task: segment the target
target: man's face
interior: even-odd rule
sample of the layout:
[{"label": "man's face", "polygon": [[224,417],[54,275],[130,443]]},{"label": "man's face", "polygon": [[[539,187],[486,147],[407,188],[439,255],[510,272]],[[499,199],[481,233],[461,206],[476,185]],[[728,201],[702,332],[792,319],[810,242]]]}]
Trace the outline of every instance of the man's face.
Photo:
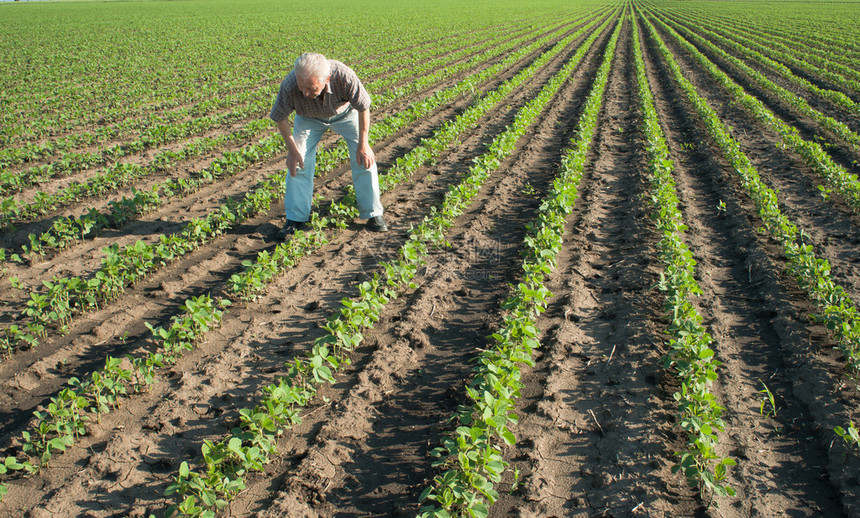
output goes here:
[{"label": "man's face", "polygon": [[329,81],[330,77],[321,78],[315,77],[307,77],[297,76],[297,83],[300,90],[306,98],[317,98],[325,88]]}]

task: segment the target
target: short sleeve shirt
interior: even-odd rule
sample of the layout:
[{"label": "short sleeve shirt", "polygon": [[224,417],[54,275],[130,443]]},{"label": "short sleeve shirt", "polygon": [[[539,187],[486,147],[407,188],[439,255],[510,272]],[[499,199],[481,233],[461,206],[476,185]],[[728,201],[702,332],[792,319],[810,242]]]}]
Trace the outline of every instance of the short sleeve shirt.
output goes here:
[{"label": "short sleeve shirt", "polygon": [[345,111],[348,105],[359,111],[368,110],[371,104],[371,98],[353,70],[344,64],[336,60],[329,60],[331,71],[330,81],[320,95],[313,99],[309,99],[303,95],[297,84],[295,70],[291,71],[282,82],[280,89],[269,116],[273,120],[277,122],[288,116],[294,111],[299,115],[323,119],[329,119]]}]

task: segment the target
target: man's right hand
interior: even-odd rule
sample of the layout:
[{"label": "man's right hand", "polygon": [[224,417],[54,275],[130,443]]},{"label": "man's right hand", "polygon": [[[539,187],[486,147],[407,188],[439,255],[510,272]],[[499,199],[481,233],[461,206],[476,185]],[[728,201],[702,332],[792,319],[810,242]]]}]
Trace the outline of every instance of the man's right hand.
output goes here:
[{"label": "man's right hand", "polygon": [[297,170],[304,169],[303,158],[300,153],[296,153],[289,151],[287,155],[286,162],[287,168],[291,176],[295,178]]}]

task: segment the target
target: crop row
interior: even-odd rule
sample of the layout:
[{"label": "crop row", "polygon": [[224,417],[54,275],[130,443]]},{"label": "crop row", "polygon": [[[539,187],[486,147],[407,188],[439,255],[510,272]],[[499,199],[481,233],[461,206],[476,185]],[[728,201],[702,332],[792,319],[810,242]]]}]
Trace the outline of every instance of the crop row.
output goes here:
[{"label": "crop row", "polygon": [[[236,151],[227,151],[190,178],[171,178],[158,183],[145,190],[131,189],[131,196],[124,196],[118,200],[110,201],[105,209],[101,211],[91,207],[79,216],[59,217],[54,220],[50,228],[38,235],[32,233],[28,235],[28,244],[22,246],[22,252],[31,259],[35,256],[42,257],[47,251],[64,249],[70,245],[96,235],[104,228],[118,229],[145,213],[160,206],[171,198],[185,196],[212,182],[240,171],[250,163],[262,159],[257,145],[252,144]],[[175,166],[182,160],[203,154],[229,142],[246,140],[270,129],[271,124],[266,119],[258,119],[233,132],[216,138],[205,138],[198,140],[178,151],[167,151],[156,156],[158,166],[146,166],[134,168],[145,176],[156,170]],[[128,178],[114,178],[114,183],[105,190],[117,189]]]},{"label": "crop row", "polygon": [[[827,10],[828,19],[819,19],[801,14],[789,23],[778,13],[762,13],[755,22],[761,31],[761,35],[766,39],[779,41],[804,53],[814,53],[825,56],[831,60],[838,61],[851,66],[856,69],[858,65],[852,59],[860,58],[860,47],[847,30],[856,28],[849,17],[845,17],[837,9]],[[857,11],[849,6],[848,11],[853,14]],[[814,6],[810,6],[814,10],[819,9]]]},{"label": "crop row", "polygon": [[[551,295],[544,282],[557,266],[557,257],[562,247],[566,215],[570,213],[577,198],[577,191],[593,136],[617,42],[624,18],[622,13],[607,45],[577,128],[577,136],[563,158],[560,173],[542,204],[525,240],[522,280],[501,307],[505,314],[499,329],[491,335],[493,345],[480,354],[474,376],[465,390],[472,404],[460,406],[453,418],[459,425],[452,436],[431,452],[438,459],[433,466],[445,469],[420,496],[420,500],[433,502],[421,508],[420,517],[447,518],[453,516],[486,517],[492,504],[499,498],[494,486],[499,483],[509,465],[502,455],[501,444],[513,445],[517,441],[509,426],[519,422],[514,410],[522,387],[520,365],[533,366],[532,353],[540,346],[537,319],[546,308]],[[512,148],[566,81],[592,42],[586,42],[569,62],[517,116],[508,139]]]},{"label": "crop row", "polygon": [[668,353],[663,366],[674,372],[680,383],[680,388],[672,395],[678,404],[677,423],[684,431],[687,438],[686,451],[678,452],[679,460],[672,470],[683,472],[690,486],[698,488],[701,494],[735,495],[734,489],[726,484],[727,467],[735,464],[735,459],[718,455],[719,434],[725,427],[721,418],[724,408],[709,389],[710,384],[718,378],[717,369],[722,363],[715,359],[711,338],[702,323],[703,319],[693,302],[693,297],[703,294],[695,278],[695,258],[684,241],[686,226],[679,208],[675,182],[673,178],[674,167],[655,107],[647,77],[640,42],[638,22],[632,24],[638,95],[643,116],[642,127],[645,136],[651,187],[652,219],[662,235],[659,246],[663,269],[658,286],[665,294],[664,312],[670,322],[665,332],[670,336]]},{"label": "crop row", "polygon": [[[172,110],[160,110],[143,119],[126,119],[114,125],[105,126],[38,143],[27,142],[22,147],[0,149],[0,167],[5,168],[9,166],[43,159],[60,154],[50,165],[17,175],[0,171],[0,194],[7,194],[18,188],[34,183],[41,183],[52,176],[80,170],[91,165],[115,159],[129,153],[179,139],[178,132],[172,123],[188,118],[210,119],[214,122],[204,126],[206,121],[185,120],[182,125],[192,124],[197,127],[211,127],[222,122],[223,114],[218,117],[206,117],[219,108],[239,105],[253,99],[272,96],[274,84],[267,87],[256,87],[244,90],[235,95],[222,95],[191,105]],[[460,59],[465,55],[476,52],[471,46],[484,39],[478,46],[482,48],[498,43],[501,38],[518,36],[517,31],[512,29],[489,38],[481,31],[418,50],[410,49],[410,61],[418,63],[415,67],[407,66],[407,60],[390,55],[366,63],[359,62],[352,65],[363,78],[383,74],[388,76],[366,82],[369,91],[378,91],[406,78]],[[123,142],[97,154],[85,152],[72,153],[76,148],[122,138]],[[140,132],[129,141],[127,134],[133,129]],[[429,59],[435,55],[441,57]]]},{"label": "crop row", "polygon": [[[226,106],[239,105],[261,96],[260,92],[252,90],[215,98],[171,111],[155,113],[144,119],[126,121],[122,124],[103,126],[40,142],[27,142],[19,147],[6,147],[0,151],[0,194],[7,194],[28,185],[43,182],[50,177],[84,169],[96,163],[103,163],[139,149],[145,149],[165,141],[165,133],[169,133],[172,124],[188,119],[207,118],[219,109]],[[84,151],[74,152],[79,148],[117,139],[130,132],[133,127],[138,132],[128,145],[121,144],[102,151],[98,154]],[[49,159],[54,158],[51,168],[44,167],[22,172],[20,179],[15,179],[6,169],[12,166]]]},{"label": "crop row", "polygon": [[[795,12],[795,16],[791,21],[783,12],[778,14],[765,11],[757,11],[753,16],[745,15],[733,10],[705,12],[687,8],[673,9],[663,11],[697,17],[707,25],[721,25],[735,32],[742,32],[764,44],[772,42],[782,45],[785,50],[800,58],[810,55],[829,61],[841,63],[857,71],[856,58],[860,57],[860,47],[849,34],[846,39],[845,35],[854,29],[850,21],[846,22],[856,11],[849,7],[845,10],[840,8],[830,9],[822,16],[815,17],[801,12]],[[802,9],[820,11],[810,3],[808,6],[794,6]]]},{"label": "crop row", "polygon": [[753,69],[737,58],[729,54],[709,41],[687,28],[673,23],[674,27],[680,27],[683,32],[710,50],[716,55],[734,65],[756,84],[766,91],[770,92],[798,113],[807,116],[818,123],[821,127],[835,135],[856,151],[860,151],[860,135],[854,132],[845,124],[812,108],[805,99],[781,87],[769,79],[763,74]]},{"label": "crop row", "polygon": [[756,169],[731,136],[729,128],[722,121],[681,72],[679,66],[651,23],[643,18],[661,54],[671,69],[675,81],[685,93],[711,136],[719,147],[724,157],[739,175],[741,184],[755,204],[764,229],[782,246],[790,272],[818,307],[818,311],[812,318],[826,326],[833,334],[840,350],[846,358],[846,367],[854,374],[860,367],[860,321],[857,309],[843,287],[833,281],[828,261],[816,257],[812,245],[804,243],[806,234],[780,211],[777,194],[762,181]]},{"label": "crop row", "polygon": [[848,173],[845,168],[835,163],[817,142],[808,141],[799,136],[797,129],[781,120],[758,99],[748,94],[726,74],[672,28],[657,19],[657,23],[673,37],[702,67],[718,84],[726,90],[762,124],[776,132],[780,137],[784,145],[798,153],[808,166],[823,178],[827,184],[827,188],[842,195],[855,212],[860,212],[860,183],[856,174]]},{"label": "crop row", "polygon": [[[724,28],[720,29],[715,23],[707,26],[697,26],[698,31],[707,35],[721,44],[745,55],[757,63],[773,70],[791,83],[820,97],[828,100],[854,114],[860,114],[860,104],[855,102],[841,91],[823,88],[796,74],[785,64],[763,54],[769,50],[763,45],[743,36],[736,30],[730,32],[730,29]],[[689,27],[696,19],[675,17],[676,21],[680,18]],[[784,62],[798,66],[791,59],[775,54]],[[771,48],[771,53],[776,53]]]},{"label": "crop row", "polygon": [[[96,233],[104,227],[118,228],[135,217],[158,206],[171,197],[184,196],[223,176],[238,172],[247,164],[264,158],[252,145],[238,151],[226,152],[194,177],[187,179],[169,179],[154,186],[148,191],[135,191],[132,196],[110,203],[106,213],[91,208],[79,217],[57,218],[50,229],[38,236],[31,234],[25,252],[40,255],[47,249],[60,249],[77,240]],[[382,95],[373,95],[376,108],[383,108],[409,93],[417,91],[438,81],[446,75],[450,76],[484,62],[508,49],[520,45],[531,36],[527,33],[507,40],[502,44],[496,41],[491,49],[475,56],[471,59],[444,68],[432,74],[420,77],[407,85]],[[152,166],[133,166],[140,169],[141,174],[148,174],[147,168],[165,169],[175,165],[177,160],[200,154],[228,141],[246,139],[271,125],[264,120],[255,120],[245,127],[217,139],[204,139],[194,143],[179,151],[167,151],[156,156]],[[345,146],[341,146],[335,150],[326,152],[320,157],[318,171],[323,174],[347,156]],[[393,124],[390,118],[373,127],[372,138],[378,140],[392,133],[394,126],[402,126],[408,118],[401,117],[392,119],[398,123]],[[118,186],[123,179],[117,179],[114,183]]]},{"label": "crop row", "polygon": [[[75,131],[83,127],[108,124],[175,107],[190,105],[264,85],[274,84],[283,74],[283,56],[298,53],[309,46],[349,63],[357,63],[367,55],[363,48],[352,44],[342,34],[313,43],[309,40],[291,39],[287,49],[275,39],[262,36],[259,23],[274,31],[286,25],[296,24],[309,28],[318,27],[323,35],[330,29],[309,13],[293,13],[288,22],[282,18],[285,13],[271,13],[262,21],[259,9],[248,6],[238,10],[229,30],[242,30],[243,37],[223,38],[215,45],[205,36],[212,33],[199,27],[180,48],[174,48],[174,34],[186,29],[175,27],[183,19],[165,18],[166,10],[156,10],[138,18],[150,6],[131,6],[118,18],[115,12],[87,13],[82,9],[59,23],[76,27],[74,31],[63,30],[65,41],[76,40],[87,44],[60,45],[56,39],[40,33],[39,8],[31,9],[12,21],[17,29],[29,21],[37,28],[25,36],[12,29],[3,45],[9,59],[4,67],[10,75],[4,75],[3,101],[11,110],[4,109],[2,131],[4,147],[21,135],[33,139]],[[500,28],[514,30],[523,25],[523,13],[508,12],[500,19],[489,21],[484,17],[473,17],[454,31],[445,31],[445,38],[428,23],[415,25],[407,40],[375,23],[366,26],[364,37],[371,38],[379,57],[393,57],[392,64],[408,62],[415,47],[424,51],[443,41],[467,40],[471,33]],[[92,30],[100,16],[113,16],[110,30],[96,33]],[[100,50],[114,48],[117,41],[137,51],[105,56]],[[138,40],[145,32],[163,33],[163,38]],[[28,44],[42,37],[43,45],[33,46]],[[210,27],[224,35],[225,26]],[[361,17],[372,16],[373,9],[366,9]],[[111,31],[121,31],[110,39]],[[122,33],[124,27],[135,28]],[[200,20],[205,25],[212,20]]]},{"label": "crop row", "polygon": [[[575,32],[557,43],[551,50],[545,53],[528,67],[493,91],[488,93],[452,121],[447,122],[430,137],[424,140],[402,157],[398,158],[388,171],[380,177],[380,190],[383,194],[393,187],[406,180],[423,165],[430,163],[444,151],[454,145],[457,138],[467,131],[476,127],[480,119],[500,104],[538,70],[574,40],[593,27],[599,18],[595,18]],[[241,274],[235,274],[230,280],[233,291],[240,294],[239,298],[247,301],[254,300],[265,292],[266,280],[283,270],[285,262],[288,267],[292,266],[292,259],[278,248],[272,255],[261,257]],[[340,222],[343,216],[355,216],[355,210],[353,201],[348,193],[344,200],[332,204],[330,211],[332,216],[340,216]],[[512,56],[505,61],[512,61],[518,58]],[[321,231],[314,226],[315,233]]]},{"label": "crop row", "polygon": [[[200,297],[192,298],[180,309],[186,316],[174,317],[170,329],[150,328],[161,346],[157,352],[136,358],[129,358],[134,368],[119,378],[129,384],[134,380],[153,380],[154,369],[173,362],[184,351],[192,348],[213,323],[213,318],[220,320],[223,310],[214,313],[212,299]],[[326,243],[325,228],[331,226],[344,227],[347,221],[340,217],[320,217],[314,212],[310,231],[297,233],[289,242],[277,246],[271,254],[262,251],[254,262],[246,262],[244,274],[234,275],[230,284],[235,298],[248,300],[248,285],[261,289],[279,272],[290,267],[301,258]],[[86,430],[85,419],[77,421],[83,423],[75,428],[75,433],[61,433],[69,430],[65,427],[64,414],[49,411],[36,416],[34,430],[45,430],[45,435],[38,441],[31,440],[36,435],[28,431],[23,443],[34,445],[25,451],[32,454],[26,459],[9,458],[6,463],[18,470],[35,471],[45,466],[39,461],[43,459],[46,466],[52,451],[63,450],[74,443],[75,438]],[[548,61],[549,57],[559,52],[580,33],[575,33],[558,44],[534,65],[523,71],[507,83],[509,93]],[[70,383],[69,387],[61,392],[57,397],[81,401],[86,400],[86,393],[76,390],[77,386]],[[530,46],[521,50],[499,65],[508,66],[533,50]],[[105,368],[93,374],[93,378],[110,378],[110,365],[117,360],[109,359]],[[385,175],[385,189],[395,185],[393,176]],[[221,298],[216,305],[224,308],[228,302]],[[133,386],[136,390],[143,385],[135,381]],[[498,103],[502,99],[497,97],[492,103]],[[408,174],[401,174],[396,177],[402,179]],[[533,44],[536,48],[542,41]]]},{"label": "crop row", "polygon": [[122,142],[107,148],[101,148],[96,152],[86,151],[65,153],[51,163],[35,166],[19,171],[0,171],[0,194],[4,195],[13,194],[29,187],[42,184],[53,178],[88,170],[94,167],[113,163],[126,156],[205,133],[219,127],[223,127],[249,117],[259,118],[268,106],[268,101],[257,94],[256,101],[236,107],[227,112],[201,116],[186,120],[156,125],[148,128],[136,139]]},{"label": "crop row", "polygon": [[[725,30],[733,34],[746,34],[745,39],[752,41],[760,51],[774,59],[783,61],[785,65],[790,66],[826,80],[849,91],[860,92],[860,78],[852,78],[830,70],[828,64],[833,61],[820,57],[821,51],[801,51],[793,45],[805,33],[809,31],[808,27],[801,31],[797,31],[792,35],[791,40],[781,43],[775,39],[762,34],[751,31],[746,28],[747,22],[734,21],[725,25]],[[713,25],[713,20],[709,17],[705,23],[709,26]],[[835,54],[840,51],[831,50],[830,53]]]},{"label": "crop row", "polygon": [[[126,163],[117,163],[106,168],[84,182],[73,182],[68,186],[51,193],[40,191],[35,194],[34,201],[27,203],[18,201],[14,195],[0,199],[0,228],[11,229],[15,224],[44,215],[53,210],[89,198],[96,197],[115,190],[132,182],[171,168],[186,160],[203,155],[225,144],[246,139],[259,133],[272,125],[263,119],[255,119],[230,133],[216,137],[202,137],[193,140],[178,150],[166,150],[159,152],[148,164]],[[249,109],[258,114],[266,102],[261,101],[243,109]],[[244,115],[252,115],[251,111]]]},{"label": "crop row", "polygon": [[[275,85],[264,88],[253,88],[236,95],[219,97],[172,111],[159,113],[156,122],[150,121],[140,128],[140,134],[134,138],[98,152],[72,152],[77,147],[118,138],[132,121],[124,121],[123,125],[99,127],[95,132],[82,132],[37,144],[29,143],[21,148],[8,148],[0,151],[0,167],[27,162],[59,153],[63,153],[48,165],[35,167],[18,173],[0,172],[0,194],[8,194],[35,183],[41,183],[54,176],[85,170],[92,166],[106,163],[131,153],[155,147],[245,117],[250,113],[261,115],[270,105],[269,100],[259,100],[250,107],[239,105],[252,99],[269,98]],[[382,64],[359,62],[353,66],[364,77],[368,76],[362,65],[378,74],[396,70],[384,77],[366,83],[369,91],[378,91],[403,79],[446,64],[475,51],[471,46],[485,35],[477,33],[465,38],[448,42],[446,46],[428,47],[419,52],[413,52],[411,58],[419,64],[415,67],[408,67],[404,61],[398,61],[387,55]],[[502,39],[519,36],[513,31],[486,38],[478,47],[483,48],[496,44]],[[235,106],[228,112],[215,115],[209,114],[217,108],[230,105]],[[428,59],[434,55],[442,55],[435,59]],[[190,115],[193,119],[182,121]]]},{"label": "crop row", "polygon": [[[111,300],[124,290],[125,286],[132,284],[159,268],[195,249],[248,217],[268,208],[275,196],[282,194],[283,172],[278,172],[262,181],[238,203],[233,202],[188,223],[184,229],[170,236],[162,236],[157,243],[151,245],[139,241],[120,250],[117,245],[106,248],[102,266],[92,279],[87,280],[81,277],[57,278],[46,284],[47,293],[31,292],[24,315],[32,318],[25,328],[15,325],[6,328],[0,343],[4,348],[11,348],[18,344],[33,346],[46,336],[51,324],[62,332],[73,314],[96,307],[99,300]],[[562,28],[508,55],[506,59],[463,80],[453,87],[438,91],[432,96],[393,116],[389,117],[371,128],[371,142],[384,138],[449,101],[471,90],[475,82],[479,84],[521,59],[566,29]],[[245,149],[242,154],[250,153],[258,160],[262,157],[269,157],[283,148],[283,141],[276,135],[264,138],[259,144]],[[320,157],[321,166],[330,165],[338,156],[334,149],[329,155]],[[420,159],[413,155],[406,160],[415,167],[432,156],[425,153]],[[566,41],[572,40],[575,36],[567,36]]]},{"label": "crop row", "polygon": [[[199,516],[224,507],[244,486],[244,477],[250,471],[262,471],[270,456],[276,452],[276,440],[281,431],[300,421],[299,409],[307,405],[323,382],[335,383],[334,374],[350,363],[350,354],[363,340],[363,333],[377,321],[386,304],[407,289],[417,288],[414,279],[419,265],[424,262],[430,248],[445,246],[445,233],[454,223],[478,192],[486,179],[516,147],[516,133],[521,134],[530,122],[517,122],[508,130],[495,138],[486,154],[476,159],[467,176],[457,185],[451,187],[439,208],[432,210],[422,223],[411,229],[407,241],[400,249],[396,260],[379,264],[384,273],[360,284],[357,298],[343,300],[341,309],[323,326],[329,333],[317,339],[304,358],[297,358],[288,364],[289,374],[266,388],[266,397],[253,408],[240,411],[241,425],[228,437],[217,443],[205,441],[201,450],[206,468],[199,472],[191,470],[184,462],[174,483],[168,488],[167,494],[178,494],[181,501],[171,510],[177,516]],[[529,112],[532,120],[541,112]]]},{"label": "crop row", "polygon": [[[763,36],[769,39],[779,41],[790,48],[807,55],[811,54],[826,58],[827,60],[846,65],[854,70],[859,70],[856,59],[860,58],[860,47],[852,37],[844,38],[842,34],[844,30],[831,21],[816,27],[815,21],[808,27],[798,27],[800,30],[793,34],[786,31],[777,23],[770,27]],[[824,41],[818,34],[825,34],[829,41]],[[821,33],[820,29],[831,29]]]},{"label": "crop row", "polygon": [[[212,150],[216,146],[236,139],[236,136],[248,134],[247,128],[256,128],[256,133],[260,133],[259,121],[255,120],[230,135],[194,141],[178,151],[164,151],[155,156],[147,166],[130,163],[115,164],[85,183],[75,183],[52,194],[39,192],[34,202],[27,204],[20,203],[11,196],[0,199],[0,219],[7,227],[15,222],[39,216],[66,204],[88,197],[96,196],[124,185],[133,180],[176,165],[178,161],[190,158]],[[232,121],[254,115],[259,116],[270,106],[269,98],[257,100],[251,104],[214,117],[205,117],[182,123],[159,126],[159,139],[147,137],[118,145],[125,150],[137,151],[174,140]],[[68,165],[61,159],[51,164],[31,169],[40,182],[72,166]],[[374,106],[379,109],[415,89],[403,89],[381,96],[374,96]],[[33,183],[36,179],[25,171],[21,173],[8,173],[10,177],[23,186]],[[425,81],[418,81],[411,83],[418,89],[433,81],[438,74],[424,77]],[[91,155],[92,163],[100,163],[106,160],[106,156],[98,157]],[[373,92],[378,86],[370,82],[368,86]],[[113,160],[118,157],[108,150],[109,159]],[[447,72],[444,68],[441,73]]]}]

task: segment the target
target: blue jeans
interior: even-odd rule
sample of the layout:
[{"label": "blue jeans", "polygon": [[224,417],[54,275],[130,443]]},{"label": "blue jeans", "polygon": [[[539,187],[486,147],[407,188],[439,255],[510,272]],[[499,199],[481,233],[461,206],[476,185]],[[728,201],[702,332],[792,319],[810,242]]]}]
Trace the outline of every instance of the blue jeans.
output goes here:
[{"label": "blue jeans", "polygon": [[315,163],[318,143],[325,131],[330,128],[343,137],[348,146],[352,176],[360,218],[367,219],[384,214],[380,198],[377,168],[375,161],[369,169],[357,163],[358,135],[358,112],[349,107],[346,111],[330,119],[320,119],[295,115],[293,125],[293,137],[300,151],[304,153],[303,160],[304,167],[296,171],[296,177],[286,174],[284,206],[287,220],[303,222],[309,221],[313,194],[313,179],[315,171]]}]

